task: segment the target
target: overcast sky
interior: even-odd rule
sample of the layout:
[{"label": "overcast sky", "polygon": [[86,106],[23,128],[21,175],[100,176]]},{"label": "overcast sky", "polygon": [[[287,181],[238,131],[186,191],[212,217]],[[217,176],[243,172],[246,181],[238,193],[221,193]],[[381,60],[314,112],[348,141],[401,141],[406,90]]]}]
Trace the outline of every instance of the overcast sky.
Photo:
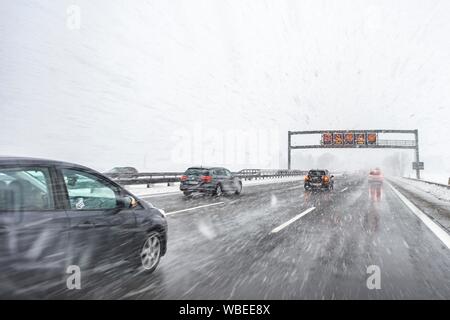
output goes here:
[{"label": "overcast sky", "polygon": [[[282,1],[168,0],[138,1],[75,0],[69,1],[0,1],[0,154],[44,157],[72,161],[103,170],[119,165],[131,165],[147,171],[180,170],[192,164],[224,164],[235,170],[247,167],[286,167],[287,130],[328,129],[418,129],[422,159],[429,175],[450,176],[450,1]],[[375,165],[396,151],[341,151],[334,153],[347,168],[352,163]],[[303,162],[310,155],[316,160],[321,152],[299,152],[294,157],[295,166],[309,166]]]}]

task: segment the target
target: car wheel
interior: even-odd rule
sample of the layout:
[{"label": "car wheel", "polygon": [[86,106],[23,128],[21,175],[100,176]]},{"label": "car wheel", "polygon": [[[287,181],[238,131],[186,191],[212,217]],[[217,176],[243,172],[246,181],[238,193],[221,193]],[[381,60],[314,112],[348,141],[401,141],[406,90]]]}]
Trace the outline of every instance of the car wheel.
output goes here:
[{"label": "car wheel", "polygon": [[183,191],[184,196],[188,197],[189,196],[191,195],[191,192],[187,191]]},{"label": "car wheel", "polygon": [[142,247],[140,254],[142,268],[149,273],[154,271],[159,263],[161,255],[161,243],[159,234],[156,232],[152,232],[148,234],[147,238]]},{"label": "car wheel", "polygon": [[223,190],[221,184],[218,184],[215,189],[214,191],[214,195],[218,197],[222,196],[223,194]]},{"label": "car wheel", "polygon": [[238,195],[241,193],[242,189],[242,183],[240,182],[239,181],[235,191],[235,194]]}]

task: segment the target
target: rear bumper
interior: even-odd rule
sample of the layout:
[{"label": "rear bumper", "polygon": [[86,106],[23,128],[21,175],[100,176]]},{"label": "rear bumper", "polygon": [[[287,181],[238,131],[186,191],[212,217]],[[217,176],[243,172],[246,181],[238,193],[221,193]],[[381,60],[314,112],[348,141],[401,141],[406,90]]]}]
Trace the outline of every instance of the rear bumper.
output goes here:
[{"label": "rear bumper", "polygon": [[319,184],[305,183],[304,186],[305,189],[328,189],[330,185],[330,183],[321,183]]},{"label": "rear bumper", "polygon": [[215,186],[211,184],[191,185],[180,184],[180,190],[184,192],[191,192],[208,193],[212,192],[215,190]]}]

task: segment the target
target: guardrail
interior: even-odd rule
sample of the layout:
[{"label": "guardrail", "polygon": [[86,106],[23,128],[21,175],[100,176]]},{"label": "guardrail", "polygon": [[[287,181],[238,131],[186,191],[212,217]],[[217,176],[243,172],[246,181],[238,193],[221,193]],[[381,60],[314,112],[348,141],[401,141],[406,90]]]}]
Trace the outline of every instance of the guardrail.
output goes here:
[{"label": "guardrail", "polygon": [[414,181],[418,181],[423,182],[429,184],[435,185],[447,188],[448,189],[450,189],[450,177],[449,180],[449,184],[447,185],[440,183],[430,181],[419,179],[412,178],[408,177],[403,177],[403,178]]},{"label": "guardrail", "polygon": [[149,188],[150,184],[163,183],[171,183],[180,181],[180,178],[183,174],[183,172],[143,172],[145,173],[131,174],[122,174],[109,177],[114,181],[122,185],[133,185],[146,184]]},{"label": "guardrail", "polygon": [[[185,172],[146,172],[148,173],[128,174],[124,174],[109,176],[112,180],[122,185],[131,185],[146,184],[149,188],[151,184],[162,183],[168,183],[168,184],[180,181],[180,178]],[[244,169],[237,172],[233,172],[232,174],[244,180],[252,180],[276,178],[299,176],[305,175],[309,171],[302,170],[270,169]]]}]

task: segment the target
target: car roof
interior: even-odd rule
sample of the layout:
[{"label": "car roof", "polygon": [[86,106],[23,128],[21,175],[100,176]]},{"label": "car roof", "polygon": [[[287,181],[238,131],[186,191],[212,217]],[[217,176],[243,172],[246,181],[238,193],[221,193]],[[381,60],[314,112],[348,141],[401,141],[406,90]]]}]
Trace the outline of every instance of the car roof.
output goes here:
[{"label": "car roof", "polygon": [[87,167],[73,163],[66,162],[62,161],[54,160],[39,158],[27,157],[5,156],[0,156],[0,165],[27,165],[50,166],[67,166],[80,168],[87,169],[93,172],[93,170]]}]

